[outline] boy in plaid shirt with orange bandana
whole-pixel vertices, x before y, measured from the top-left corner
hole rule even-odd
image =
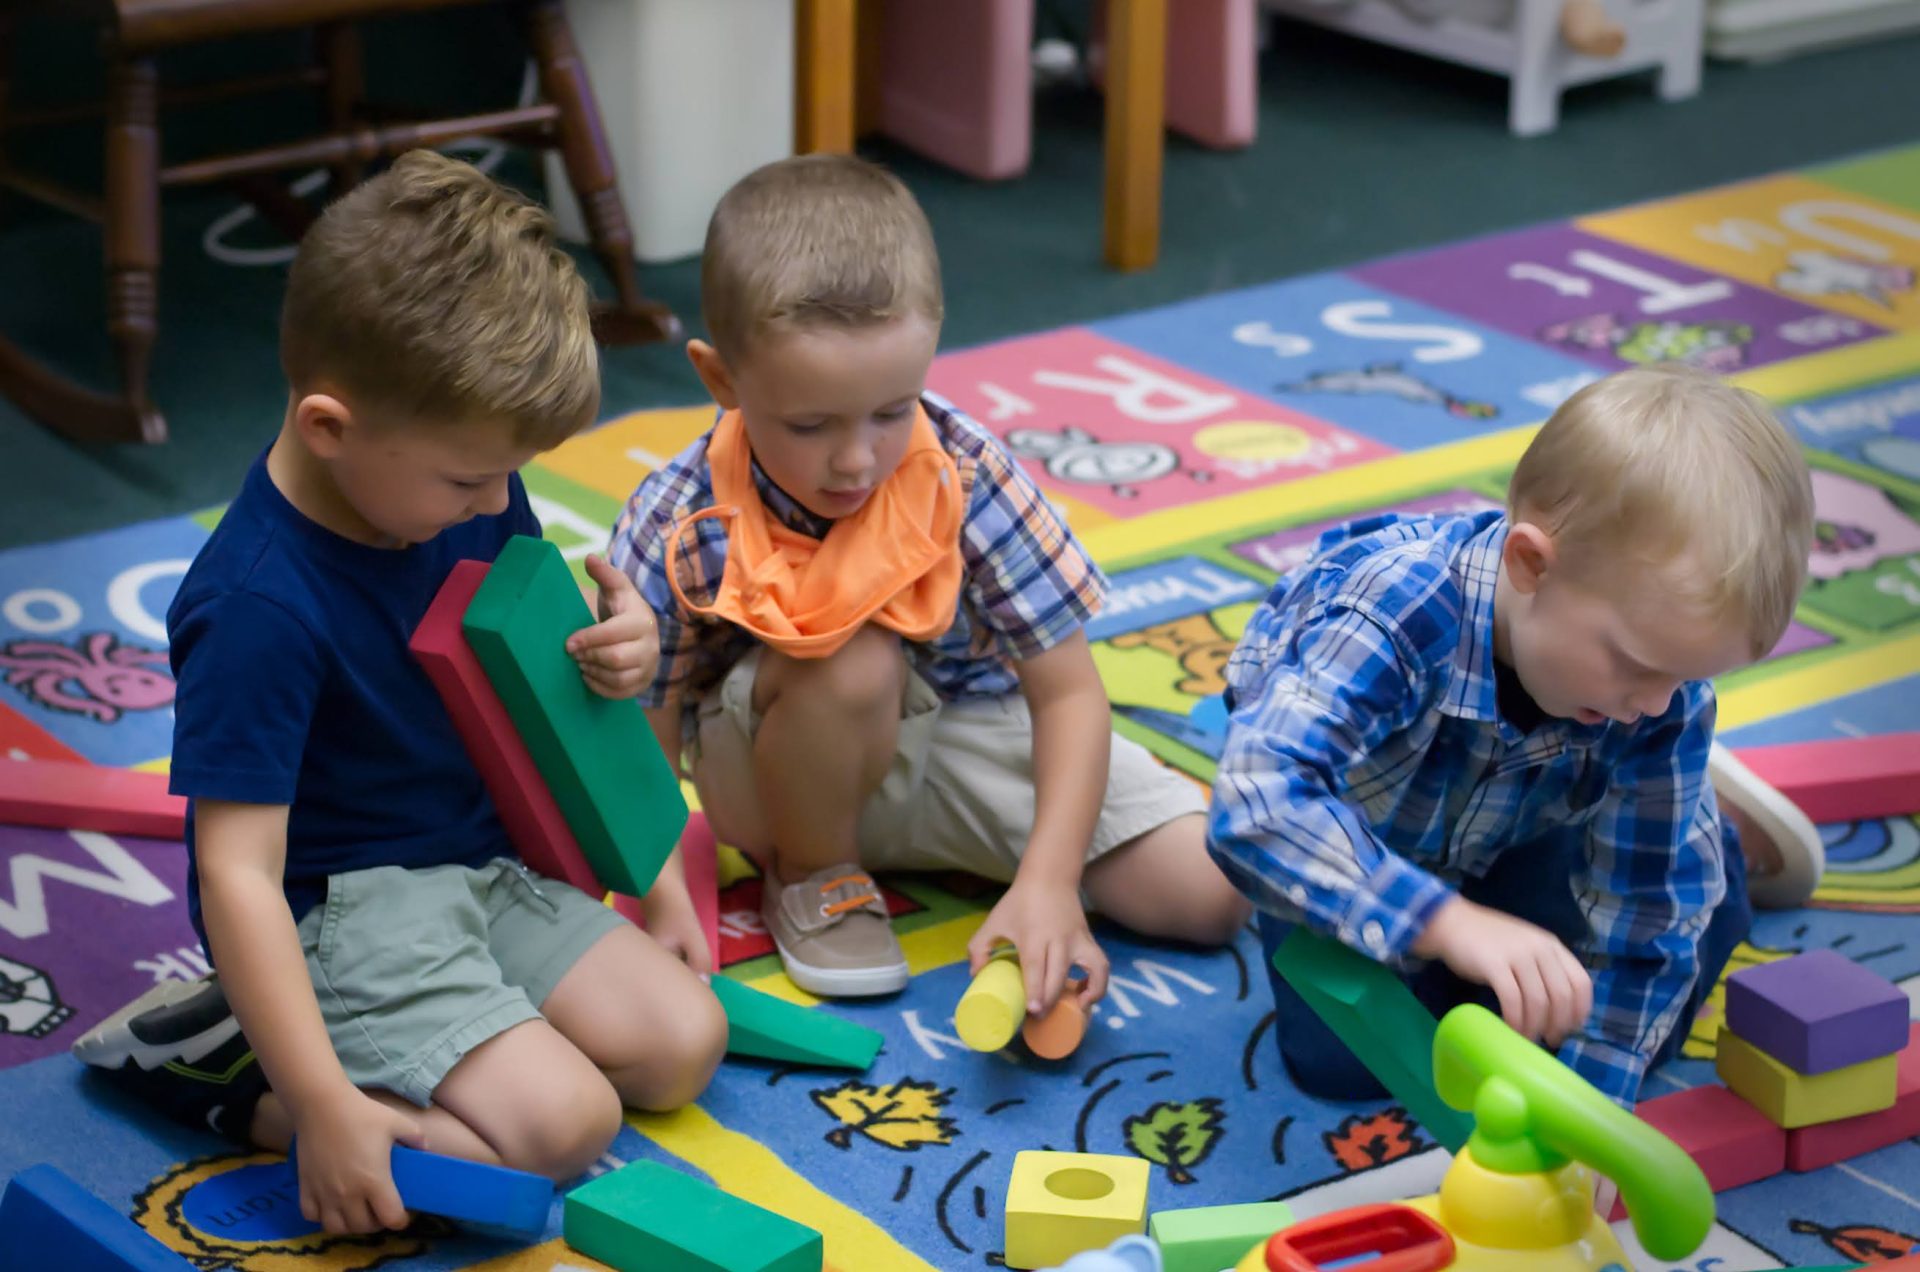
[[[938,258],[923,213],[899,181],[857,158],[815,155],[768,165],[736,184],[713,214],[703,258],[703,312],[714,342],[690,341],[688,355],[722,412],[714,428],[640,485],[613,531],[610,554],[659,617],[660,668],[641,698],[666,754],[682,759],[718,836],[759,859],[766,873],[762,913],[792,980],[821,996],[883,995],[903,988],[909,971],[868,869],[961,869],[1011,884],[969,947],[975,971],[1002,940],[1019,951],[1031,1012],[1050,1009],[1077,965],[1085,1005],[1104,994],[1108,966],[1086,924],[1091,909],[1142,933],[1216,945],[1233,939],[1249,909],[1204,851],[1204,794],[1111,730],[1108,704],[1083,628],[1105,598],[1106,580],[1027,475],[990,433],[924,388],[943,314]]]

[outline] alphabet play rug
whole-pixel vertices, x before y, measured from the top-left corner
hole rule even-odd
[[[1721,684],[1721,727],[1736,746],[1912,730],[1920,663],[1920,147],[1717,189],[947,354],[931,383],[1006,440],[1090,544],[1112,578],[1112,597],[1090,632],[1120,728],[1202,783],[1218,751],[1220,670],[1253,605],[1329,521],[1378,509],[1440,509],[1495,504],[1533,426],[1571,391],[1612,368],[1674,358],[1730,375],[1774,399],[1809,450],[1819,514],[1812,587],[1771,658]],[[1297,1214],[1430,1191],[1447,1157],[1402,1109],[1320,1103],[1293,1092],[1279,1067],[1256,944],[1203,955],[1100,930],[1116,975],[1082,1047],[1064,1062],[969,1052],[950,1021],[965,982],[964,945],[994,895],[985,884],[945,877],[886,881],[914,978],[899,998],[835,1009],[885,1034],[884,1051],[865,1074],[730,1061],[695,1108],[630,1120],[601,1166],[657,1159],[820,1230],[840,1272],[998,1267],[1002,1204],[1015,1152],[1029,1147],[1138,1155],[1150,1164],[1153,1209],[1287,1198]],[[184,855],[177,843],[0,827],[0,1176],[51,1161],[205,1270],[596,1268],[560,1243],[557,1210],[541,1245],[515,1250],[430,1223],[379,1239],[329,1238],[302,1225],[283,1164],[163,1123],[89,1082],[66,1049],[89,1025],[158,980],[193,978],[206,966],[184,917]],[[0,554],[0,748],[20,754],[160,769],[169,749],[172,692],[160,616],[217,512]],[[1920,1143],[1908,1141],[1806,1175],[1784,1174],[1721,1196],[1719,1224],[1688,1267],[1717,1272],[1886,1259],[1920,1242]],[[1828,825],[1831,876],[1808,910],[1762,918],[1742,965],[1830,947],[1920,995],[1920,824],[1903,819]],[[526,476],[547,531],[573,561],[596,548],[633,485],[708,425],[710,411],[691,408],[623,417],[544,458]],[[722,852],[725,973],[797,1001],[758,922],[758,879],[738,855]],[[1710,1019],[1678,1062],[1648,1079],[1649,1096],[1712,1080]]]

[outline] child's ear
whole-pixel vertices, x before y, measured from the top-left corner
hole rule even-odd
[[[1516,521],[1510,526],[1503,550],[1502,562],[1509,580],[1519,593],[1528,594],[1535,592],[1556,564],[1556,549],[1552,536],[1535,524],[1525,521]]]
[[[739,406],[738,394],[732,374],[716,348],[705,341],[694,339],[688,342],[686,350],[689,360],[703,384],[716,403],[724,410],[737,410]]]
[[[293,402],[291,418],[296,433],[312,454],[321,459],[334,459],[340,454],[345,433],[354,425],[351,409],[339,398],[323,391],[299,395]]]

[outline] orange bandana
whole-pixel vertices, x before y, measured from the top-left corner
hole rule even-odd
[[[668,558],[678,552],[679,539],[702,517],[725,518],[729,521],[727,559],[712,607],[698,607],[688,600],[673,569],[667,572],[676,598],[690,613],[727,619],[782,653],[804,659],[829,657],[869,621],[884,626],[910,641],[928,641],[948,630],[954,619],[963,570],[959,539],[965,506],[958,471],[924,410],[916,408],[912,439],[899,466],[852,516],[835,520],[822,540],[792,530],[770,515],[753,484],[750,450],[738,410],[724,413],[707,445],[715,506],[695,512],[675,526]]]

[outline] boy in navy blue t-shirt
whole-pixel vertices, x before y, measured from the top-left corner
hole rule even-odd
[[[304,239],[289,279],[280,346],[291,393],[283,426],[185,577],[167,618],[178,691],[171,789],[189,797],[190,911],[216,966],[216,979],[156,990],[91,1033],[75,1050],[191,1122],[276,1150],[297,1134],[303,1214],[334,1232],[366,1232],[407,1223],[386,1164],[395,1141],[568,1179],[602,1154],[620,1127],[623,1107],[676,1108],[702,1091],[725,1048],[725,1017],[701,979],[708,957],[675,856],[646,900],[647,933],[568,884],[531,873],[516,859],[483,783],[407,642],[456,561],[493,559],[510,535],[541,533],[517,470],[592,421],[599,397],[585,283],[554,241],[548,215],[465,164],[421,150],[334,203]],[[624,574],[591,557],[601,621],[569,641],[586,682],[607,697],[630,697],[652,677],[658,651],[653,616]]]

